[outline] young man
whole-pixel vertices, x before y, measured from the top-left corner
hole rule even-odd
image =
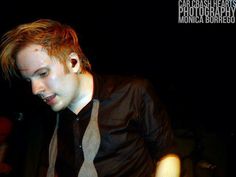
[[[25,80],[31,82],[33,94],[38,96],[57,113],[56,124],[51,140],[48,146],[49,150],[48,163],[42,163],[42,169],[46,168],[47,177],[52,177],[56,176],[61,177],[97,177],[149,177],[153,176],[160,177],[178,177],[180,173],[180,162],[178,156],[171,153],[173,136],[167,115],[149,82],[144,79],[134,77],[102,76],[91,72],[91,67],[89,62],[81,50],[76,33],[71,27],[49,19],[42,19],[31,23],[23,24],[8,32],[4,36],[1,45],[2,49],[1,54],[1,64],[3,72],[8,80],[12,76],[20,74]],[[43,174],[42,170],[38,173]]]

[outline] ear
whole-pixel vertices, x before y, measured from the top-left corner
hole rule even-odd
[[[68,58],[67,63],[69,70],[75,73],[76,73],[80,72],[81,68],[80,67],[80,61],[78,56],[75,52],[71,52],[73,53],[70,53]]]

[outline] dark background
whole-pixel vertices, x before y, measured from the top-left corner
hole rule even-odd
[[[42,1],[33,1],[29,2],[23,1],[1,1],[0,6],[0,31],[1,35],[8,30],[21,23],[32,21],[41,18],[49,18],[69,24],[77,30],[82,48],[90,60],[94,71],[101,73],[120,74],[134,74],[144,76],[151,80],[166,107],[169,112],[173,125],[174,129],[195,129],[201,128],[213,132],[221,138],[230,139],[227,143],[232,143],[231,139],[235,139],[235,126],[234,122],[235,114],[235,41],[236,37],[235,34],[236,24],[178,24],[178,10],[177,1],[158,2],[150,1],[99,1],[95,2],[91,1],[77,1],[73,0],[55,1]],[[0,112],[17,112],[28,111],[29,107],[32,107],[34,98],[30,96],[30,91],[26,91],[26,87],[18,83],[13,83],[11,88],[8,83],[1,78],[1,84],[0,93],[1,99]]]

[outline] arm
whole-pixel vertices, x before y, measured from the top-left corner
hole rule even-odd
[[[171,123],[167,111],[164,106],[161,102],[159,97],[156,94],[154,88],[147,82],[142,84],[143,88],[142,93],[142,99],[141,114],[143,118],[143,125],[142,123],[143,128],[142,129],[144,133],[144,138],[148,146],[151,157],[155,160],[159,160],[157,162],[156,169],[154,177],[180,177],[180,160],[177,154],[174,153],[175,149],[173,129],[172,131]]]
[[[155,173],[155,177],[180,177],[180,160],[178,156],[174,154],[167,154],[157,162],[156,172]]]

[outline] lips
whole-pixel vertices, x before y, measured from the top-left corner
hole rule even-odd
[[[57,96],[55,94],[47,97],[44,97],[43,99],[46,103],[50,105],[54,103],[55,99],[53,99]]]

